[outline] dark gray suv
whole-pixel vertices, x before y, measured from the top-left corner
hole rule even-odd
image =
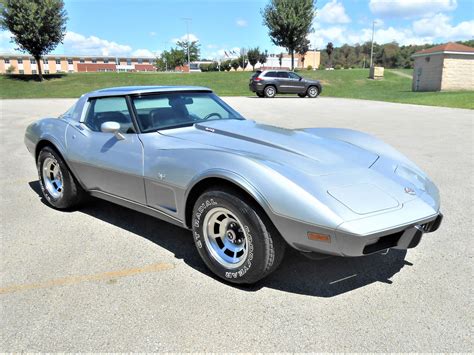
[[[257,94],[258,97],[264,97],[273,98],[277,93],[290,94],[298,94],[298,96],[303,97],[307,96],[315,99],[322,92],[322,87],[319,81],[315,80],[304,79],[294,72],[283,70],[265,70],[254,73],[249,82],[249,89]]]

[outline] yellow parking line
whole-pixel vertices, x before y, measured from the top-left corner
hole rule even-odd
[[[76,284],[84,282],[117,278],[135,275],[137,274],[151,272],[158,272],[168,270],[174,268],[176,265],[169,263],[157,263],[155,264],[151,264],[143,267],[119,270],[115,271],[86,275],[70,276],[46,281],[38,283],[14,285],[0,288],[0,294],[4,294],[34,289]]]

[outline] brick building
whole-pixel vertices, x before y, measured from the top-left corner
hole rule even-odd
[[[412,91],[429,91],[452,90],[474,90],[474,48],[456,43],[448,43],[417,52],[413,55],[414,61],[414,65]]]
[[[44,74],[64,73],[87,72],[139,72],[156,71],[154,64],[155,58],[149,57],[126,57],[104,56],[75,56],[53,55],[48,55],[43,57],[41,67]],[[12,74],[37,74],[38,70],[38,64],[30,55],[12,54],[0,54],[0,73],[4,74],[10,69]]]

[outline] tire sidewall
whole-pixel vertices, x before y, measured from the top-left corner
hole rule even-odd
[[[61,209],[69,207],[72,196],[71,185],[72,181],[65,164],[59,155],[53,150],[48,147],[42,149],[38,156],[37,164],[37,168],[40,185],[43,195],[43,196],[51,206]],[[61,196],[57,198],[54,197],[50,194],[45,185],[42,172],[45,159],[52,158],[57,161],[60,169],[63,182],[63,190]]]
[[[264,92],[264,96],[268,98],[274,98],[276,95],[276,88],[274,86],[270,85],[266,87],[265,86]],[[268,92],[270,89],[273,90],[273,94],[271,95],[268,94]]]
[[[319,95],[319,90],[317,86],[310,86],[307,91],[307,93],[308,97],[313,98],[317,98]],[[313,87],[316,91],[316,94],[315,95],[311,95],[310,92]]]
[[[258,237],[263,233],[267,233],[263,224],[256,213],[247,204],[235,197],[227,193],[218,191],[204,193],[197,201],[193,211],[193,221],[192,219],[194,241],[200,255],[208,267],[219,277],[230,282],[237,283],[251,283],[261,278],[261,276],[265,269],[266,261],[266,257],[265,253],[266,247],[264,239]],[[248,251],[246,260],[241,266],[232,269],[228,269],[223,266],[213,257],[206,244],[203,233],[205,216],[212,210],[218,207],[223,207],[231,211],[239,221],[243,224],[242,227],[246,233]]]

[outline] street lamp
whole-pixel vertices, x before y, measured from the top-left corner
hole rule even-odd
[[[372,68],[373,64],[373,52],[374,38],[374,34],[375,22],[376,22],[375,20],[373,21],[372,32],[371,48],[370,61],[370,68]]]
[[[190,48],[189,31],[189,24],[192,20],[192,18],[182,18],[183,22],[184,20],[186,24],[187,40],[187,58],[189,70],[190,70]]]

